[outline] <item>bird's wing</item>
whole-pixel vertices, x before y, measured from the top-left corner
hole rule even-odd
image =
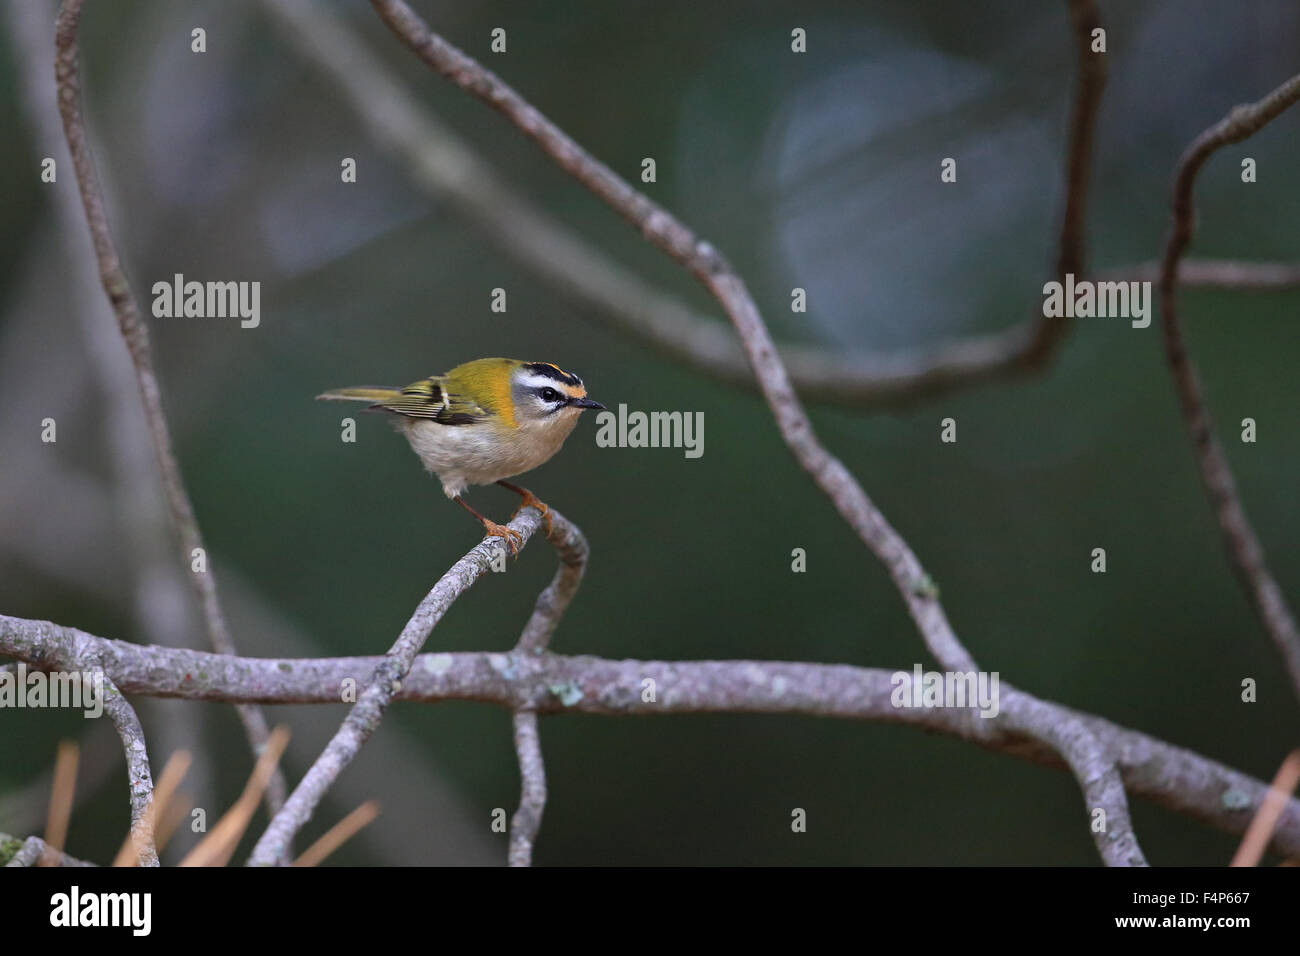
[[[448,391],[444,377],[430,377],[410,384],[400,390],[396,396],[377,402],[376,406],[408,417],[431,419],[443,425],[465,425],[480,422],[492,416],[491,412],[464,396]]]

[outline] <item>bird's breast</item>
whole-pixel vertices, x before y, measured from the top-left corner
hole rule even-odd
[[[427,469],[440,477],[446,487],[489,483],[523,473],[541,465],[555,454],[576,425],[577,414],[566,420],[523,422],[513,429],[497,425],[443,425],[427,419],[405,419],[405,432],[412,447]]]

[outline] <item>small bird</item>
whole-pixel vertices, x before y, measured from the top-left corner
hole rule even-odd
[[[480,521],[488,535],[504,538],[514,554],[522,543],[522,535],[481,515],[461,497],[467,486],[496,483],[522,496],[518,510],[531,505],[544,515],[550,532],[549,509],[528,490],[503,480],[535,468],[552,458],[572,431],[583,409],[605,409],[604,405],[588,398],[582,380],[554,364],[503,358],[484,358],[461,364],[443,375],[418,380],[404,387],[352,387],[329,390],[316,398],[371,402],[371,409],[389,412],[428,471],[440,478],[444,492]]]

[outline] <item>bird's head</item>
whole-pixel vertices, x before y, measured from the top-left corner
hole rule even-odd
[[[588,398],[581,379],[553,364],[504,358],[486,358],[468,362],[453,369],[444,376],[429,380],[441,389],[431,400],[435,405],[445,399],[444,411],[450,416],[460,415],[463,422],[487,421],[497,427],[513,430],[527,425],[533,431],[564,423],[566,435],[583,409],[604,409],[603,405]]]
[[[516,423],[572,422],[584,409],[605,409],[602,404],[588,398],[583,382],[578,376],[549,363],[532,362],[519,364],[510,371],[510,390]]]

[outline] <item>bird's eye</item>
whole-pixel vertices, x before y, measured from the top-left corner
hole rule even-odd
[[[559,393],[554,389],[550,387],[543,387],[539,393],[542,400],[546,402],[556,402],[560,397]]]

